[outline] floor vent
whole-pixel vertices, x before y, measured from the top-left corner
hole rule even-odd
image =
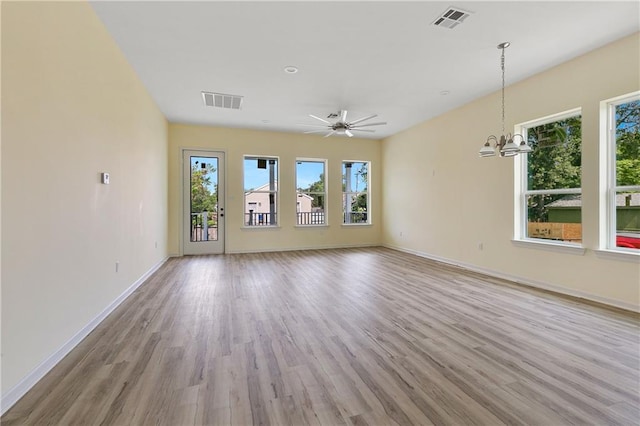
[[[437,26],[452,29],[462,23],[471,13],[453,7],[449,7],[444,13],[433,22],[433,26]]]
[[[202,92],[202,95],[205,106],[211,107],[240,110],[242,105],[243,100],[243,96],[225,94],[209,92]]]

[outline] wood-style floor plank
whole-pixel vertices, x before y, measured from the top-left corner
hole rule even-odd
[[[170,259],[28,393],[0,419],[3,425],[304,425],[566,425],[640,425],[640,316],[562,297],[384,248],[353,249],[185,257]]]

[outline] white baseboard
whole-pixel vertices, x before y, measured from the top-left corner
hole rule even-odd
[[[74,336],[29,373],[4,395],[3,394],[0,403],[0,415],[2,415],[20,399],[59,362],[72,350],[92,331],[114,310],[145,281],[166,262],[168,258],[165,258],[156,264],[138,279],[112,302],[97,316],[79,331]]]
[[[298,251],[315,250],[341,249],[352,248],[380,247],[380,244],[372,243],[370,244],[360,244],[344,245],[340,245],[318,246],[319,245],[310,246],[282,248],[257,249],[241,250],[227,250],[225,254],[241,254],[250,253],[273,252]]]
[[[633,312],[640,313],[640,306],[638,305],[587,293],[565,287],[530,279],[476,266],[474,265],[445,258],[416,250],[385,244],[384,247],[395,250],[400,251],[439,262],[459,267],[463,269],[502,279],[529,287],[541,289],[594,302]]]

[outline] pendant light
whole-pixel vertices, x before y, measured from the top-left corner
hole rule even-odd
[[[480,157],[489,157],[497,155],[499,153],[501,157],[512,157],[521,153],[525,153],[532,152],[532,148],[527,144],[525,139],[522,135],[518,134],[505,133],[505,49],[511,44],[508,42],[503,42],[496,47],[502,51],[501,58],[502,84],[501,98],[502,102],[502,133],[499,139],[494,135],[490,135],[487,139],[484,145],[479,152]],[[520,137],[520,143],[516,144],[513,139]]]

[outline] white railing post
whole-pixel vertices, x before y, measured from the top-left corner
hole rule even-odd
[[[203,223],[202,230],[203,230],[202,241],[208,241],[208,212],[204,211],[206,212],[202,212]]]

